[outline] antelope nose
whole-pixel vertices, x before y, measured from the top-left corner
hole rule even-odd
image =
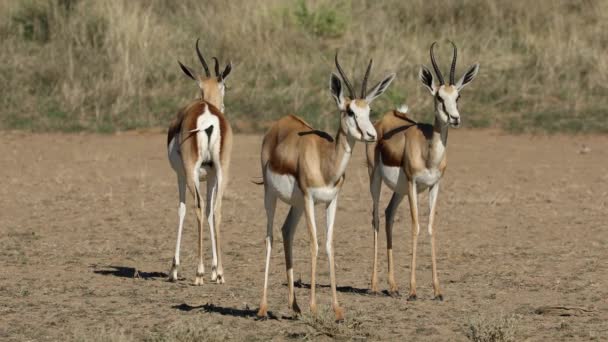
[[[376,140],[376,136],[375,133],[370,133],[368,130],[367,135],[369,136],[370,140],[374,141]]]

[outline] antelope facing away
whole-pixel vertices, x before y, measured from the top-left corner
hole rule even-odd
[[[177,280],[181,238],[186,210],[186,186],[193,196],[198,223],[198,254],[199,260],[194,285],[203,285],[204,270],[203,259],[203,217],[207,219],[210,232],[213,258],[211,280],[224,284],[224,279],[220,247],[220,231],[222,198],[227,182],[232,144],[232,133],[231,128],[223,113],[224,104],[225,80],[231,70],[231,62],[220,74],[218,61],[215,57],[215,76],[211,76],[208,66],[199,49],[197,39],[196,50],[205,72],[205,75],[198,75],[190,68],[178,61],[184,73],[198,83],[202,97],[193,101],[179,111],[176,117],[169,127],[167,139],[169,161],[177,176],[179,199],[178,215],[179,219],[175,254],[169,277],[171,281]],[[200,182],[207,180],[206,209],[203,215]]]
[[[446,154],[448,127],[459,127],[461,122],[458,105],[461,90],[476,77],[479,67],[478,63],[471,66],[459,80],[455,82],[455,71],[457,56],[457,49],[453,43],[453,57],[451,66],[449,84],[445,84],[443,77],[436,63],[433,49],[436,43],[432,43],[430,50],[430,57],[437,78],[435,79],[427,67],[422,66],[418,77],[434,97],[435,111],[434,124],[418,124],[406,116],[407,106],[387,113],[374,125],[378,135],[377,144],[367,146],[366,152],[373,206],[374,251],[371,292],[378,292],[377,271],[377,242],[379,226],[379,216],[378,209],[382,180],[394,192],[385,212],[387,244],[389,293],[396,294],[398,290],[394,277],[394,267],[392,249],[392,229],[395,213],[404,196],[408,195],[412,225],[412,250],[410,288],[408,300],[416,300],[416,248],[419,231],[418,210],[418,194],[428,188],[430,209],[428,230],[431,240],[432,276],[435,299],[443,300],[437,275],[435,248],[435,237],[433,226],[439,185],[447,164]]]
[[[337,320],[343,319],[344,315],[337,298],[333,249],[333,233],[338,195],[344,181],[344,174],[356,141],[371,142],[376,141],[376,132],[369,118],[371,102],[383,93],[394,79],[395,75],[391,73],[368,92],[367,83],[372,63],[368,66],[363,82],[360,96],[356,97],[351,84],[338,63],[338,56],[336,52],[335,64],[351,97],[345,97],[340,77],[333,72],[330,79],[330,90],[340,112],[340,126],[334,139],[325,132],[316,130],[294,114],[281,118],[268,130],[263,140],[261,158],[264,188],[264,203],[267,215],[266,258],[263,293],[257,317],[265,317],[267,313],[267,289],[270,259],[273,240],[273,221],[277,198],[290,205],[290,209],[282,228],[288,283],[288,305],[296,314],[300,313],[294,292],[292,251],[294,234],[301,215],[305,214],[310,239],[311,259],[311,284],[310,311],[316,313],[316,263],[318,251],[317,234],[314,210],[315,203],[324,203],[327,217],[326,228],[327,232],[326,251],[328,255],[332,296],[332,306]]]

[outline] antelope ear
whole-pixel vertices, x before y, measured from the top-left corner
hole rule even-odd
[[[188,67],[183,64],[178,60],[178,62],[183,72],[188,76],[194,80],[197,81],[197,79],[195,75],[195,73],[192,69]]]
[[[432,73],[431,72],[426,66],[422,65],[420,70],[419,73],[419,78],[424,86],[430,91],[432,95],[435,95],[437,90]]]
[[[225,68],[221,75],[222,80],[225,80],[228,76],[230,73],[232,69],[232,64],[230,60],[228,64]]]
[[[385,78],[372,88],[372,89],[368,94],[365,99],[367,103],[370,103],[385,92],[396,76],[396,75],[397,74],[393,73],[385,77]]]
[[[342,111],[346,109],[344,96],[343,93],[343,89],[340,77],[334,73],[332,72],[330,79],[330,90],[331,94],[336,102],[338,108]]]
[[[476,76],[479,70],[479,63],[477,63],[469,67],[469,68],[461,78],[456,82],[456,86],[458,90],[459,91],[471,82]]]

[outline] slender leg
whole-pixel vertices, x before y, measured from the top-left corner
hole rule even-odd
[[[186,181],[184,173],[178,173],[177,180],[178,180],[179,202],[178,212],[179,220],[177,236],[176,248],[171,269],[169,276],[169,281],[177,281],[179,275],[177,275],[180,262],[179,258],[180,256],[180,250],[181,240],[183,228],[184,219],[186,214]]]
[[[301,207],[292,206],[282,227],[282,232],[285,256],[288,290],[288,307],[293,310],[297,314],[302,313],[297,303],[294,290],[293,269],[293,240],[297,226],[303,211]]]
[[[337,322],[344,320],[344,311],[339,305],[337,295],[336,286],[335,267],[333,245],[333,234],[336,210],[338,197],[336,196],[328,205],[326,209],[327,227],[326,247],[326,251],[328,256],[330,272],[330,283],[332,294],[332,307],[334,310]]]
[[[257,314],[258,318],[265,318],[267,315],[267,290],[269,271],[270,261],[273,239],[273,224],[274,216],[276,205],[277,198],[267,187],[267,183],[265,183],[265,193],[264,202],[267,218],[267,232],[265,241],[266,245],[266,257],[264,281],[263,292],[259,310]]]
[[[414,181],[408,180],[408,192],[412,225],[412,251],[411,266],[410,289],[408,297],[408,300],[416,300],[416,278],[415,274],[416,266],[416,258],[417,240],[419,232],[418,212],[417,199],[417,192],[416,185]]]
[[[371,293],[378,293],[377,267],[378,259],[378,242],[379,220],[379,214],[378,209],[380,197],[382,180],[379,169],[377,167],[372,170],[371,175],[370,188],[373,204],[372,218],[373,236],[374,245],[373,250],[373,262],[371,282]]]
[[[194,176],[195,195],[197,199],[196,202],[196,206],[197,218],[199,226],[198,233],[198,259],[199,259],[194,285],[202,285],[204,282],[204,275],[203,252],[203,210],[201,196],[199,175],[197,166]]]
[[[308,229],[310,237],[311,261],[311,282],[310,307],[311,313],[316,314],[317,310],[316,301],[316,265],[318,253],[318,246],[316,228],[314,209],[314,202],[311,196],[305,193],[304,198],[304,208],[306,219]]]
[[[226,185],[226,178],[223,177],[221,168],[218,171],[218,191],[216,196],[215,207],[215,215],[214,213],[215,220],[214,224],[215,228],[215,232],[217,255],[217,278],[216,280],[218,284],[223,284],[225,281],[223,270],[221,248],[220,232],[220,228],[222,217],[222,201],[224,192]]]
[[[429,217],[428,230],[431,240],[431,246],[432,268],[432,277],[434,292],[435,299],[439,300],[443,300],[443,296],[440,289],[439,284],[437,273],[436,261],[435,244],[435,234],[433,228],[436,209],[436,203],[439,190],[439,182],[430,188],[429,193],[429,204],[430,210]]]
[[[217,198],[218,188],[218,172],[215,170],[212,171],[210,170],[207,176],[207,185],[206,208],[206,216],[209,228],[212,251],[212,267],[211,280],[216,282],[217,278],[217,249],[215,233],[215,206]]]
[[[405,195],[394,192],[388,205],[385,211],[385,217],[386,221],[385,224],[387,240],[388,275],[389,289],[389,294],[394,295],[398,295],[398,287],[395,281],[394,272],[394,266],[392,244],[392,234],[394,219],[395,215],[400,204]]]

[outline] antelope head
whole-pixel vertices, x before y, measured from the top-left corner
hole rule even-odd
[[[224,103],[223,101],[226,87],[225,85],[225,81],[231,71],[232,67],[231,61],[227,64],[224,70],[220,73],[218,58],[214,57],[215,65],[214,70],[216,75],[212,77],[209,68],[199,48],[199,39],[196,40],[196,51],[203,68],[204,74],[198,74],[191,68],[183,64],[179,60],[178,62],[183,72],[189,77],[196,81],[201,91],[202,99],[212,104],[224,112]]]
[[[357,140],[367,142],[374,142],[377,136],[376,131],[370,119],[370,105],[372,101],[384,93],[395,77],[394,73],[388,75],[371,89],[371,91],[367,91],[367,83],[373,63],[371,59],[369,63],[362,84],[361,92],[358,98],[353,89],[352,85],[343,71],[338,61],[338,55],[336,52],[335,59],[335,64],[339,72],[340,76],[332,72],[330,80],[330,90],[340,112],[341,117],[340,124],[340,130],[345,134]],[[345,97],[342,85],[342,80],[349,93],[349,97]]]
[[[445,125],[449,125],[453,127],[459,127],[461,122],[460,115],[458,108],[458,101],[460,98],[460,91],[476,77],[479,69],[479,64],[477,63],[471,66],[457,82],[455,82],[455,72],[457,57],[457,50],[456,46],[452,41],[453,51],[453,55],[451,67],[449,84],[445,84],[442,74],[435,59],[434,53],[434,49],[436,42],[431,45],[430,52],[430,57],[437,79],[437,81],[427,67],[423,65],[420,70],[419,77],[424,86],[427,87],[433,96],[436,110],[436,116],[439,121]]]

